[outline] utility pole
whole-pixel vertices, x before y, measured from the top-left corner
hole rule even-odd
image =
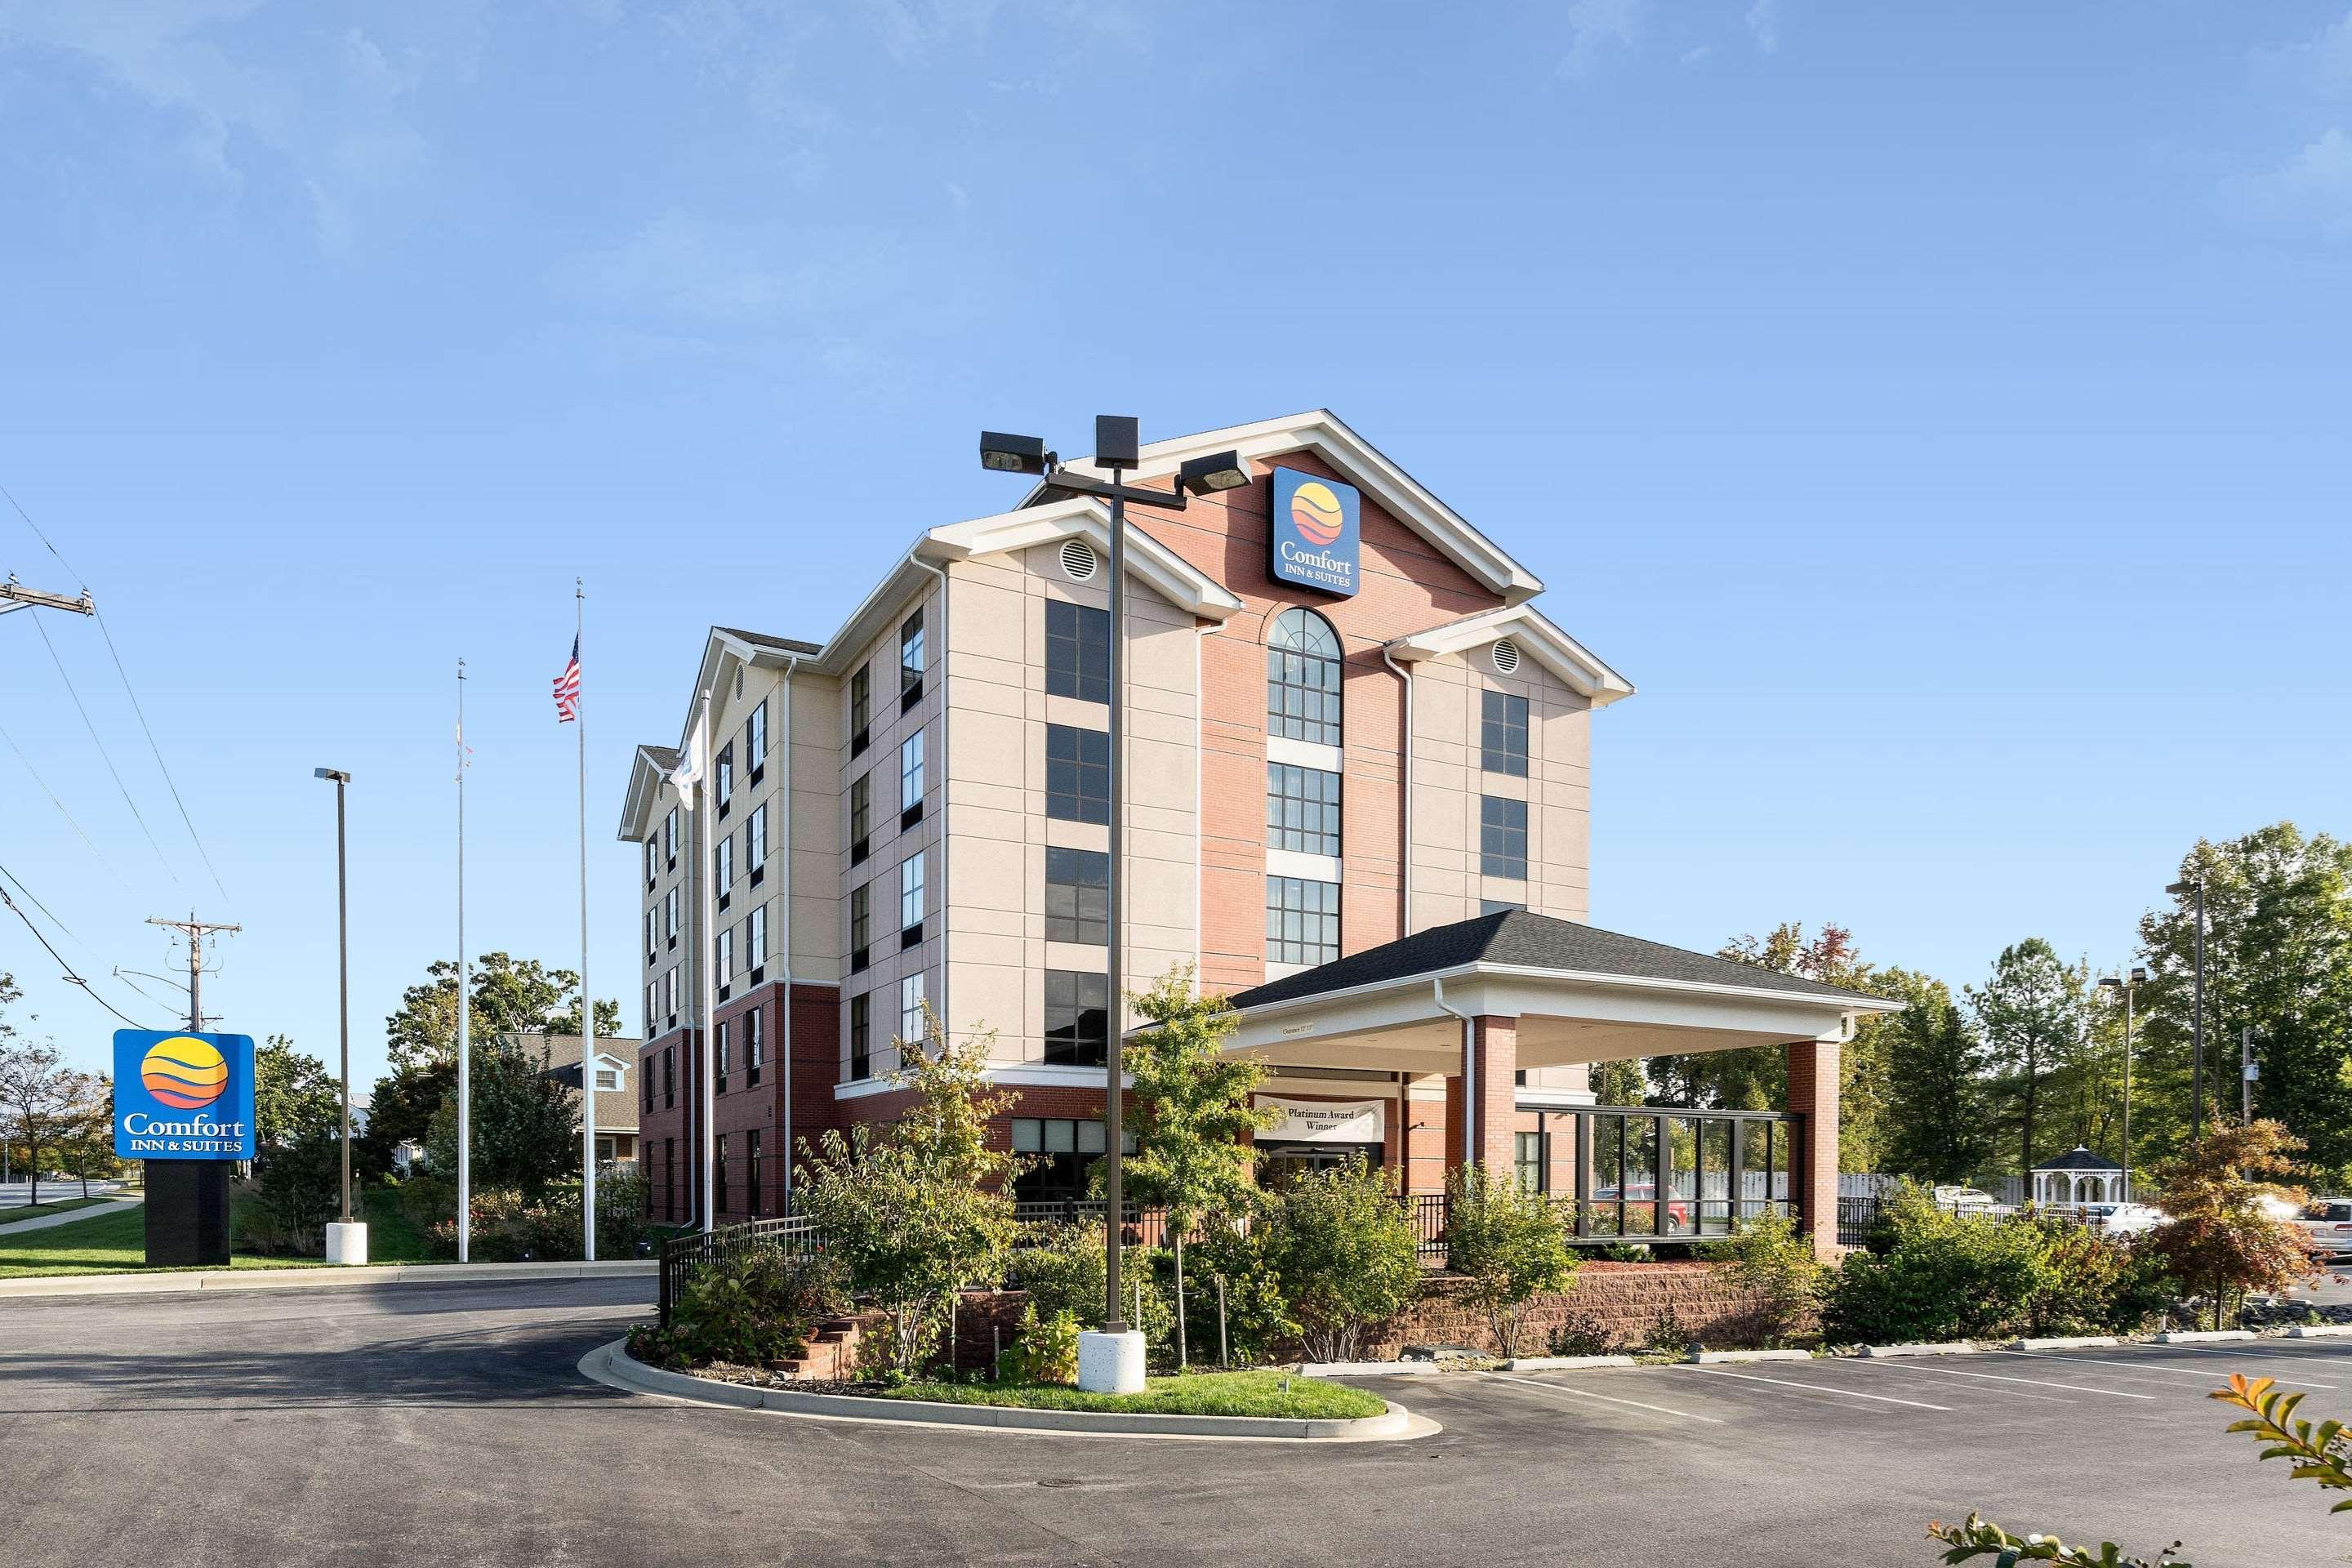
[[[25,609],[42,608],[60,610],[89,616],[94,615],[94,603],[87,590],[76,598],[24,587],[12,573],[0,585],[0,616]]]
[[[238,932],[242,927],[236,923],[199,921],[192,912],[186,921],[151,917],[146,922],[180,932],[187,940],[189,953],[188,986],[189,995],[187,1029],[192,1033],[203,1032],[205,1016],[201,1013],[201,982],[204,940],[215,932]]]
[[[2252,1094],[2259,1071],[2253,1058],[2253,1031],[2251,1025],[2242,1026],[2241,1058],[2242,1124],[2250,1124],[2252,1120]]]

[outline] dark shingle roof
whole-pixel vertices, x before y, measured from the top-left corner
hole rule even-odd
[[[822,651],[822,645],[728,626],[716,627],[719,632],[759,646],[791,653],[815,655]]]
[[[2032,1169],[2035,1171],[2058,1171],[2079,1170],[2115,1171],[2122,1169],[2116,1163],[2079,1145],[2054,1159],[2036,1163]]]
[[[638,750],[658,769],[665,772],[674,769],[679,760],[680,752],[677,748],[654,744],[642,744]]]
[[[1531,912],[1510,910],[1430,929],[1240,993],[1230,999],[1235,1007],[1245,1008],[1443,972],[1478,963],[1699,984],[1840,999],[1879,1000],[1818,982]]]

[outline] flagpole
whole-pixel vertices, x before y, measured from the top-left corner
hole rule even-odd
[[[595,1036],[593,995],[589,987],[588,949],[589,938],[588,862],[585,809],[585,751],[581,694],[575,687],[572,707],[577,731],[581,912],[580,992],[583,1010],[581,1069],[583,1074],[583,1257],[589,1263],[596,1260],[595,1076],[593,1068]],[[584,637],[584,584],[575,577],[575,662]]]
[[[457,1261],[469,1261],[470,1221],[470,1082],[469,973],[465,938],[464,852],[466,750],[463,735],[465,660],[457,660],[457,936],[458,954],[457,986]]]
[[[713,967],[716,912],[711,887],[710,774],[715,765],[710,746],[711,692],[704,692],[700,713],[695,809],[698,850],[694,870],[698,910],[695,963],[698,984],[698,1006],[702,1032],[701,1058],[702,1231],[708,1235],[715,1228],[714,1178],[716,1149],[714,1120],[716,1085]]]

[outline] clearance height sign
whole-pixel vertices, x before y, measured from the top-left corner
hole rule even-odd
[[[247,1036],[122,1029],[114,1034],[114,1145],[117,1157],[133,1160],[246,1160],[255,1158],[255,1042]]]
[[[1358,593],[1360,493],[1354,486],[1277,467],[1272,474],[1271,574],[1274,578],[1342,597]]]

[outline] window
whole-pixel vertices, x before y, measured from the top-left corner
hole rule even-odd
[[[734,976],[735,945],[735,931],[731,926],[720,931],[716,937],[714,958],[714,982],[722,997],[731,985]]]
[[[1029,1167],[1014,1180],[1015,1199],[1025,1202],[1065,1201],[1086,1197],[1087,1165],[1106,1151],[1105,1127],[1100,1121],[1014,1117],[1011,1128],[1013,1151],[1032,1158]]]
[[[675,1107],[676,1099],[675,1047],[664,1047],[662,1057],[662,1078],[663,1101],[665,1109]]]
[[[1481,749],[1483,771],[1525,777],[1528,773],[1528,703],[1527,698],[1487,689],[1482,695]]]
[[[745,855],[746,868],[755,886],[761,880],[768,849],[768,803],[762,802],[748,819],[745,829]]]
[[[870,716],[870,666],[861,666],[852,676],[850,685],[850,711],[851,755],[855,757],[865,750],[868,742]]]
[[[734,765],[734,748],[731,742],[720,748],[717,761],[715,773],[715,795],[719,814],[724,815],[730,806],[733,791]]]
[[[1106,732],[1056,724],[1047,725],[1047,816],[1066,820],[1107,824],[1108,820],[1108,738]]]
[[[1294,607],[1276,617],[1268,634],[1268,734],[1332,746],[1341,744],[1340,644],[1328,622],[1311,611]]]
[[[870,1077],[870,995],[862,994],[851,997],[849,1008],[849,1079],[861,1080]]]
[[[755,1086],[761,1082],[764,1062],[763,1022],[765,1015],[761,1009],[755,1008],[741,1016],[743,1056],[747,1085]]]
[[[1108,942],[1108,853],[1049,847],[1046,851],[1045,936],[1048,941],[1101,944]]]
[[[751,1129],[745,1131],[746,1208],[751,1216],[756,1217],[761,1213],[762,1186],[762,1134],[760,1129]]]
[[[645,948],[648,962],[655,957],[658,950],[658,944],[656,910],[649,907],[645,910],[643,921]]]
[[[674,869],[677,864],[679,832],[679,809],[674,806],[667,813],[663,831],[663,847],[666,862],[668,868]]]
[[[903,977],[899,984],[899,1018],[898,1038],[902,1056],[906,1047],[912,1046],[920,1048],[925,1037],[925,976],[920,973]]]
[[[654,1109],[655,1080],[653,1073],[645,1069],[645,1064],[641,1061],[641,1114],[649,1115]]]
[[[622,1089],[622,1071],[617,1068],[600,1066],[596,1068],[594,1079],[597,1092],[615,1092]]]
[[[1487,876],[1523,879],[1527,877],[1527,803],[1523,800],[1486,795],[1481,797],[1481,873]]]
[[[1268,877],[1266,899],[1266,961],[1271,963],[1318,965],[1339,957],[1339,884],[1285,877]]]
[[[901,826],[910,826],[921,814],[924,792],[925,731],[919,730],[902,743],[899,761]]]
[[[900,626],[900,683],[902,710],[912,707],[920,698],[925,667],[925,634],[923,611],[919,606]]]
[[[752,710],[747,719],[744,731],[745,764],[754,782],[760,777],[768,747],[768,703],[764,697]]]
[[[729,1134],[719,1133],[715,1138],[715,1154],[713,1173],[713,1199],[715,1210],[722,1214],[730,1208],[728,1168]]]
[[[870,774],[860,776],[852,782],[849,794],[849,835],[851,864],[863,862],[867,853],[870,833]]]
[[[665,900],[664,930],[667,946],[674,948],[677,942],[680,921],[680,889],[676,886],[669,889]]]
[[[649,1037],[659,1032],[655,1026],[658,1013],[658,986],[656,983],[648,983],[646,989],[643,1033]]]
[[[644,868],[648,890],[655,885],[658,873],[656,840],[649,837],[643,845]]]
[[[745,920],[745,965],[756,976],[769,960],[766,906],[761,903],[750,910]]]
[[[679,972],[677,966],[674,965],[663,976],[663,994],[664,1010],[669,1028],[677,1026],[678,1016]]]
[[[1046,606],[1046,692],[1097,702],[1108,702],[1109,616],[1108,611],[1050,599]]]
[[[713,850],[714,884],[719,907],[724,908],[730,900],[734,875],[734,839],[731,832],[719,840]]]
[[[1045,1060],[1050,1063],[1101,1065],[1107,1061],[1108,1018],[1108,983],[1107,974],[1049,970],[1045,973]]]
[[[902,861],[899,868],[899,891],[902,947],[919,941],[925,912],[925,855],[919,851]]]
[[[863,969],[867,965],[870,942],[870,883],[854,888],[850,895],[849,942],[853,973]]]
[[[1274,762],[1268,764],[1266,814],[1268,847],[1321,856],[1338,857],[1340,849],[1340,776],[1338,773]]]
[[[1519,1131],[1514,1134],[1515,1172],[1520,1190],[1528,1194],[1549,1191],[1549,1182],[1543,1156],[1544,1135],[1540,1132]]]
[[[727,1092],[731,1064],[730,1024],[723,1021],[717,1025],[713,1032],[715,1054],[716,1091],[719,1093]]]

